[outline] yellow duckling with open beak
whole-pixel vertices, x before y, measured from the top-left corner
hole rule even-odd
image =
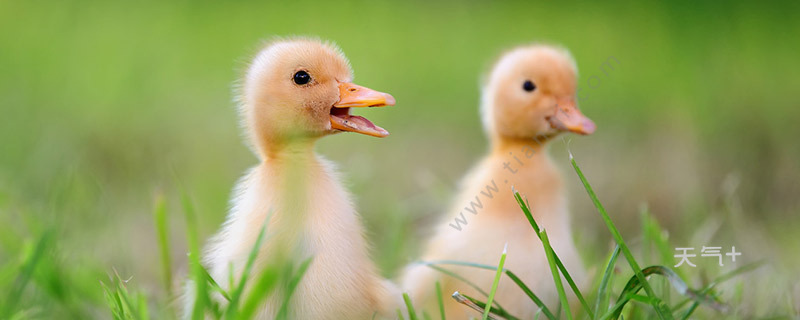
[[[372,319],[375,313],[391,317],[397,308],[392,285],[380,277],[369,255],[363,228],[348,192],[343,188],[333,164],[314,153],[314,146],[318,139],[338,132],[354,132],[376,137],[385,137],[390,133],[363,117],[349,114],[353,108],[390,106],[396,103],[391,95],[353,84],[351,66],[341,50],[333,44],[311,39],[289,39],[272,42],[257,54],[246,73],[241,90],[241,112],[248,137],[261,162],[242,177],[235,190],[231,209],[221,231],[211,240],[206,253],[206,264],[217,283],[226,287],[230,271],[238,280],[262,227],[266,224],[266,239],[258,255],[250,278],[255,278],[271,263],[278,261],[293,261],[295,266],[312,257],[311,263],[291,298],[288,319]],[[282,293],[272,293],[259,315],[259,319],[273,319],[283,298]]]
[[[505,53],[495,65],[483,88],[481,113],[485,129],[490,141],[490,152],[464,179],[452,209],[445,217],[445,222],[436,229],[422,256],[423,261],[455,260],[496,266],[506,242],[509,250],[504,267],[515,272],[549,307],[554,308],[558,298],[547,260],[540,241],[513,197],[512,186],[529,200],[535,220],[546,229],[552,245],[567,269],[579,285],[585,274],[572,238],[566,199],[559,171],[547,155],[546,144],[560,133],[571,132],[585,135],[594,132],[595,124],[578,110],[576,102],[576,64],[567,50],[543,45],[519,47]],[[449,298],[455,290],[473,297],[484,297],[465,283],[422,264],[413,264],[406,269],[402,283],[416,305],[431,314],[438,314],[434,286],[440,280],[445,301],[447,319],[467,319],[481,315]],[[504,275],[494,298],[511,314],[522,319],[532,319],[539,308],[510,280]],[[493,281],[494,271],[462,266],[442,265],[476,284],[488,292]]]

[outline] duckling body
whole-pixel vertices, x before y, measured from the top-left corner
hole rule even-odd
[[[380,277],[370,259],[361,224],[348,194],[339,183],[333,164],[309,152],[308,154],[294,154],[268,159],[248,173],[238,187],[239,193],[228,221],[211,250],[211,272],[215,279],[226,279],[229,262],[233,264],[236,274],[240,273],[247,260],[249,253],[264,222],[272,214],[267,226],[269,237],[262,248],[262,252],[253,270],[263,270],[270,258],[278,259],[277,255],[287,255],[297,263],[307,258],[312,258],[312,262],[292,298],[292,318],[303,319],[368,319],[377,311],[391,290]],[[273,297],[259,318],[272,319],[280,306],[282,296]],[[283,188],[291,181],[297,185],[290,188]],[[303,170],[302,174],[292,174],[293,170]],[[305,217],[293,216],[301,211]],[[297,177],[308,181],[297,181]]]
[[[464,179],[453,206],[445,218],[445,222],[436,228],[421,257],[423,261],[455,260],[497,266],[504,244],[509,244],[505,267],[513,271],[552,309],[558,300],[548,263],[540,241],[513,197],[512,186],[529,200],[534,219],[546,230],[556,252],[577,283],[582,283],[585,277],[579,256],[573,242],[566,198],[560,173],[547,154],[547,142],[564,130],[587,134],[594,130],[594,125],[579,113],[571,98],[575,92],[575,64],[564,50],[543,46],[519,47],[504,55],[493,70],[483,92],[483,114],[485,127],[491,142],[490,152]],[[403,289],[409,292],[413,300],[429,313],[437,311],[433,288],[436,281],[441,281],[447,319],[466,319],[477,316],[476,312],[448,297],[456,291],[478,298],[485,298],[481,293],[463,282],[424,265],[411,264],[403,276]],[[532,319],[539,309],[516,284],[503,275],[494,299],[513,315],[522,319]],[[462,266],[440,265],[474,283],[488,293],[494,278],[494,271]],[[568,109],[556,111],[557,104]],[[569,118],[557,112],[570,112]]]
[[[448,216],[448,220],[436,229],[421,259],[425,261],[453,260],[493,265],[497,265],[503,246],[508,243],[508,253],[504,268],[514,271],[549,307],[558,301],[548,264],[541,243],[513,197],[511,186],[527,197],[537,223],[546,229],[555,250],[576,281],[580,282],[584,278],[580,260],[571,237],[567,208],[560,177],[555,166],[546,154],[538,152],[531,158],[523,156],[529,145],[513,145],[502,146],[492,155],[482,161],[464,180],[455,207],[449,211],[457,214]],[[436,281],[441,281],[448,319],[468,319],[476,316],[475,312],[453,301],[449,297],[455,290],[476,298],[483,295],[461,281],[454,279],[426,266],[410,266],[404,278],[404,290],[411,292],[415,301],[426,305],[427,311],[437,307],[424,301],[435,301],[431,291]],[[532,318],[538,309],[522,290],[504,275],[496,292],[496,300],[513,315],[523,319]],[[493,271],[469,267],[442,265],[474,283],[486,291],[491,287],[494,275]],[[516,154],[525,164],[514,168],[517,172],[512,174],[503,164],[514,160],[508,152]],[[476,196],[480,199],[482,207],[473,214],[465,208],[472,208],[471,203],[478,203]],[[467,223],[461,225],[461,232],[450,225],[458,225],[453,219],[461,219],[462,212]]]
[[[378,275],[377,269],[370,259],[362,225],[348,193],[342,186],[334,165],[314,152],[314,145],[319,138],[338,132],[348,131],[381,137],[389,134],[364,118],[348,114],[351,107],[377,107],[394,104],[394,99],[389,95],[349,83],[353,77],[349,64],[339,49],[331,44],[309,39],[290,39],[271,43],[256,56],[244,80],[241,101],[245,127],[252,145],[260,160],[238,183],[227,220],[218,234],[211,240],[206,253],[206,263],[212,276],[223,288],[227,288],[229,275],[239,278],[263,225],[267,228],[265,240],[257,256],[249,278],[255,279],[270,266],[290,262],[296,267],[310,257],[312,261],[289,300],[288,319],[371,319],[375,315],[392,315],[396,307],[393,286]],[[285,298],[283,288],[270,294],[259,315],[261,319],[274,319]]]

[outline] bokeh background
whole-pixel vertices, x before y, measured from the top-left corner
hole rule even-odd
[[[262,41],[273,36],[310,35],[335,41],[351,59],[357,83],[395,95],[397,107],[357,111],[393,133],[386,140],[345,133],[321,140],[318,152],[339,163],[366,223],[375,258],[385,275],[393,277],[404,264],[414,259],[429,227],[439,222],[462,175],[487,149],[478,113],[480,79],[501,52],[516,45],[537,42],[560,43],[571,50],[580,68],[581,109],[598,124],[598,133],[587,137],[566,136],[550,148],[567,181],[577,241],[590,270],[609,252],[611,238],[567,162],[566,140],[605,205],[629,241],[640,237],[640,213],[644,205],[668,232],[672,247],[737,246],[743,262],[765,260],[768,266],[745,276],[737,292],[755,296],[741,303],[748,314],[763,315],[798,306],[800,255],[800,98],[799,61],[800,7],[797,2],[766,4],[738,2],[717,5],[683,1],[664,3],[549,3],[461,1],[252,2],[246,1],[0,1],[0,287],[12,286],[21,263],[42,233],[52,232],[55,241],[46,270],[37,275],[19,303],[37,316],[107,317],[99,282],[114,270],[156,297],[163,297],[153,219],[154,198],[163,194],[169,205],[172,252],[177,280],[186,269],[186,241],[178,191],[183,187],[197,209],[201,238],[208,238],[224,220],[233,183],[257,160],[243,142],[231,89]],[[730,269],[710,264],[681,271],[694,280]],[[612,57],[620,62],[610,69],[602,65]]]

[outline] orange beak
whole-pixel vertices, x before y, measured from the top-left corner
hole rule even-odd
[[[380,92],[351,83],[340,83],[339,88],[340,100],[333,105],[330,116],[331,122],[331,127],[336,130],[354,132],[377,137],[384,137],[389,135],[389,132],[382,128],[375,125],[364,117],[352,115],[349,112],[351,107],[377,107],[390,106],[396,103],[395,99],[389,94]]]
[[[596,129],[594,122],[580,112],[574,98],[570,98],[566,99],[559,99],[556,106],[555,115],[546,117],[552,128],[562,131],[567,131],[577,133],[583,135],[588,135],[593,133]]]

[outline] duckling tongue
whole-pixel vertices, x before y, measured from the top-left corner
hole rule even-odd
[[[346,114],[340,114],[336,115],[332,114],[330,116],[332,129],[354,132],[368,135],[376,137],[385,137],[389,135],[388,131],[380,127],[375,125],[364,117]]]

